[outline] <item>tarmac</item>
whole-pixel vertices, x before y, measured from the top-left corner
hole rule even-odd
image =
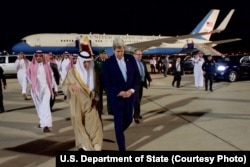
[[[129,128],[125,131],[127,151],[246,151],[250,150],[250,144],[249,140],[250,136],[250,101],[249,97],[250,87],[250,81],[245,80],[232,83],[223,81],[214,83],[214,92],[206,91],[203,88],[195,89],[192,74],[187,74],[182,77],[181,88],[172,87],[172,74],[165,77],[161,74],[151,74],[153,81],[148,89],[144,89],[144,93],[141,105],[141,114],[143,118],[139,124],[133,122]],[[76,151],[74,143],[74,135],[69,116],[68,102],[64,100],[62,95],[57,96],[52,115],[53,119],[53,126],[52,133],[44,134],[41,129],[36,128],[38,124],[38,117],[32,100],[25,101],[21,95],[21,89],[14,77],[7,79],[8,86],[4,91],[4,104],[6,112],[0,114],[0,166],[9,167],[52,167],[56,166],[56,151]],[[113,121],[113,117],[107,113],[106,104],[106,97],[104,97],[104,113],[102,116],[104,128],[104,134],[103,151],[116,151],[118,150],[115,138]]]

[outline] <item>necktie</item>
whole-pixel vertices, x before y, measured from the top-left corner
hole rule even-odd
[[[140,73],[141,77],[141,81],[144,81],[144,75],[145,77],[144,69],[143,65],[141,61],[138,61]]]
[[[124,64],[122,60],[118,60],[118,64],[119,66],[125,81],[127,81],[127,77],[125,64]]]

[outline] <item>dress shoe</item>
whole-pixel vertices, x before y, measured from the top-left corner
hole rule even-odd
[[[86,151],[82,148],[79,148],[78,151]]]
[[[3,107],[4,106],[0,107],[0,113],[1,113],[5,112],[5,108]]]
[[[210,89],[211,92],[213,92],[213,89]]]
[[[41,124],[36,125],[38,126],[34,126],[34,128],[39,129],[43,128],[39,125]]]
[[[144,117],[140,116],[139,115],[139,119],[142,119]]]
[[[44,133],[48,133],[52,131],[48,128],[50,127],[45,126],[43,130]]]
[[[31,98],[25,97],[24,100],[31,100]]]
[[[140,123],[139,118],[134,118],[135,123],[139,124]]]

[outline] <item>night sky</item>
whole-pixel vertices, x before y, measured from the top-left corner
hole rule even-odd
[[[220,44],[214,48],[222,52],[228,52],[249,51],[250,38],[249,34],[250,28],[250,9],[247,0],[170,0],[158,0],[144,1],[140,0],[114,1],[116,0],[109,1],[81,0],[59,1],[52,0],[36,1],[31,2],[23,0],[15,2],[11,1],[0,2],[1,7],[0,12],[1,23],[0,36],[0,50],[4,50],[10,51],[11,47],[23,37],[27,35],[38,33],[95,33],[118,34],[145,35],[162,35],[171,36],[182,35],[190,33],[193,29],[208,12],[213,8],[221,10],[218,17],[215,27],[216,28],[231,9],[236,9],[226,29],[219,34],[212,35],[211,40],[219,40],[235,38],[240,38],[243,40],[226,44]]]

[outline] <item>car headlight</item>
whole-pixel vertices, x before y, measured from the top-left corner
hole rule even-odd
[[[218,66],[217,69],[219,71],[224,71],[226,68],[226,66]]]

